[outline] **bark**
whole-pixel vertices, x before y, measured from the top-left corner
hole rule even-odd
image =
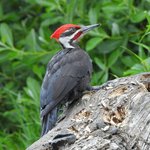
[[[94,93],[87,93],[79,100],[75,102],[67,109],[66,115],[64,119],[60,120],[52,130],[48,134],[44,136],[27,148],[27,150],[58,150],[90,150],[88,149],[95,150],[150,150],[150,73],[143,73],[137,75],[128,77],[120,78],[110,81],[102,85],[98,91]]]

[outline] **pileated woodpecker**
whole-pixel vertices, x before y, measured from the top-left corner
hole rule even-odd
[[[89,31],[94,28],[99,26],[99,24],[96,24],[88,26],[83,26],[71,24],[65,24],[67,25],[63,25],[56,30],[51,36],[52,39],[53,37],[57,41],[62,45],[63,49],[56,54],[48,63],[46,73],[42,84],[40,97],[41,115],[42,127],[42,131],[41,136],[42,136],[48,132],[49,130],[53,128],[57,120],[57,106],[66,100],[72,99],[75,100],[81,97],[83,91],[87,90],[91,89],[90,88],[89,84],[92,71],[92,63],[90,58],[88,54],[80,48],[77,44],[78,39],[82,36],[88,31]]]

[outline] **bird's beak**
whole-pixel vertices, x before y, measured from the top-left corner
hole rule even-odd
[[[92,25],[86,26],[82,26],[81,29],[82,32],[85,33],[95,28],[100,26],[100,24],[94,24]]]

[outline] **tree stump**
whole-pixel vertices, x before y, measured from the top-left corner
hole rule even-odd
[[[102,85],[98,91],[94,93],[86,93],[83,97],[68,108],[65,118],[59,121],[56,125],[48,134],[44,136],[27,148],[27,150],[91,150],[149,150],[150,148],[150,73],[143,73],[137,75],[121,78],[116,79],[108,82]]]

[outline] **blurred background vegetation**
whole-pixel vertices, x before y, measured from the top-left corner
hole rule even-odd
[[[49,60],[61,47],[54,40],[50,40],[49,37],[57,27],[63,24],[69,23],[89,25],[89,24],[100,23],[102,24],[101,28],[92,31],[81,40],[80,46],[88,52],[93,61],[94,71],[92,81],[92,85],[98,85],[114,78],[150,71],[150,0],[68,0],[1,0],[0,3],[0,149],[5,150],[23,150],[33,142],[39,138],[40,134],[39,101],[39,96],[40,88],[47,64]]]

